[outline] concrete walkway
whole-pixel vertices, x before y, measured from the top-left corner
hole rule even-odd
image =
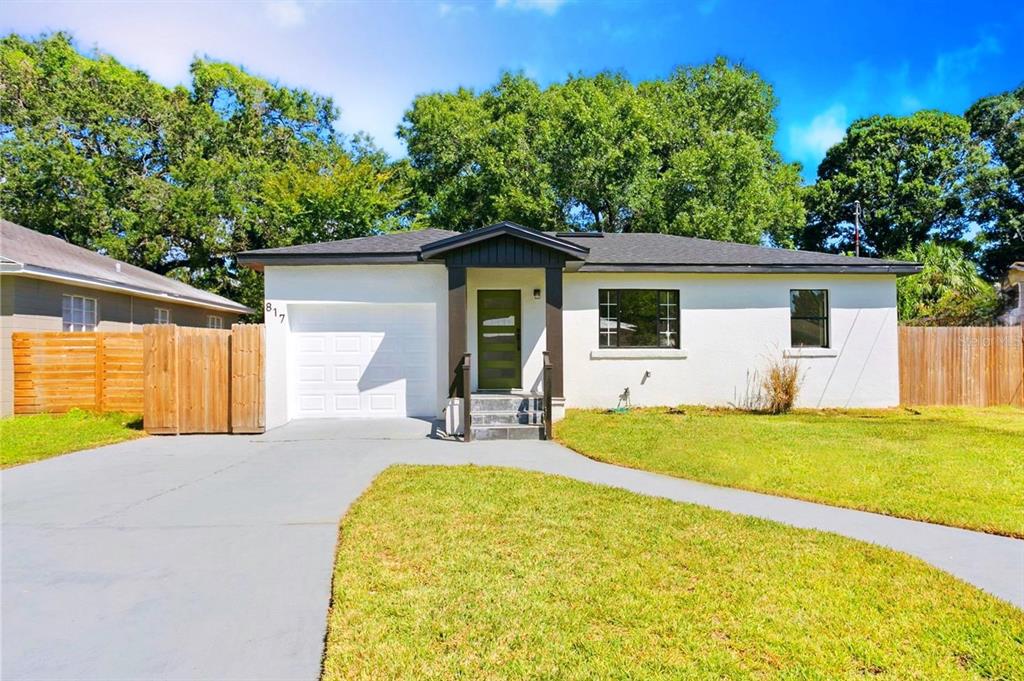
[[[430,425],[416,420],[384,422],[299,422],[257,437],[203,436],[146,439],[78,453],[2,472],[3,514],[2,557],[2,679],[316,679],[319,671],[338,521],[344,512],[381,471],[394,463],[500,465],[540,471],[815,529],[831,531],[911,553],[1024,609],[1024,541],[701,484],[594,462],[549,442],[450,443],[429,439]]]

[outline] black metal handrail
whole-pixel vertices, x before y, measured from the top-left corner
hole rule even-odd
[[[463,422],[463,442],[469,442],[472,440],[471,419],[471,353],[465,353],[460,364],[461,371],[461,375]]]
[[[543,421],[544,435],[546,440],[552,439],[552,376],[553,366],[547,351],[543,351]]]

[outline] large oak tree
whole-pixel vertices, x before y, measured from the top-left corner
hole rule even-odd
[[[754,243],[767,239],[786,244],[803,223],[798,166],[783,163],[773,144],[775,99],[770,86],[755,73],[721,58],[710,64],[677,70],[670,78],[635,84],[614,73],[572,77],[543,89],[521,74],[505,74],[493,88],[479,93],[466,89],[417,96],[398,131],[408,146],[419,215],[433,226],[462,231],[506,218],[544,229],[597,229],[615,231],[656,231]]]
[[[800,237],[802,247],[818,250],[852,251],[854,247],[854,213],[856,200],[861,203],[861,253],[890,258],[903,248],[914,248],[931,239],[952,243],[963,237],[971,222],[972,186],[989,160],[986,152],[971,136],[970,126],[962,117],[938,111],[922,111],[906,117],[875,116],[855,121],[848,129],[844,138],[829,150],[819,167],[817,182],[806,191],[807,225]]]
[[[1015,89],[979,100],[965,114],[974,138],[984,146],[991,155],[992,163],[985,168],[980,179],[976,183],[976,209],[974,214],[981,227],[979,238],[981,265],[988,277],[994,280],[1005,276],[1010,265],[1016,261],[1024,261],[1024,84]]]
[[[104,54],[82,55],[64,33],[29,41],[13,34],[0,41],[0,198],[0,213],[12,221],[259,307],[263,289],[256,273],[237,269],[232,255],[239,250],[364,235],[394,227],[406,197],[403,168],[390,165],[384,156],[361,141],[344,137],[333,129],[339,113],[330,98],[269,82],[233,65],[198,59],[191,65],[191,87],[166,88]]]

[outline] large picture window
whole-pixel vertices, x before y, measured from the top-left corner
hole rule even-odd
[[[96,313],[97,309],[96,299],[87,297],[72,295],[63,295],[62,302],[62,327],[64,332],[89,332],[95,330],[97,317]]]
[[[829,314],[828,291],[821,289],[795,289],[790,291],[791,327],[791,346],[795,348],[805,347],[829,348]]]
[[[599,311],[600,317],[599,348],[679,348],[679,292],[674,290],[616,289],[600,289],[599,294]]]

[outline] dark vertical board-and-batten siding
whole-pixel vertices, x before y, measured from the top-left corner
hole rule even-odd
[[[448,267],[564,267],[565,255],[554,250],[507,235],[503,235],[454,250],[444,256]]]

